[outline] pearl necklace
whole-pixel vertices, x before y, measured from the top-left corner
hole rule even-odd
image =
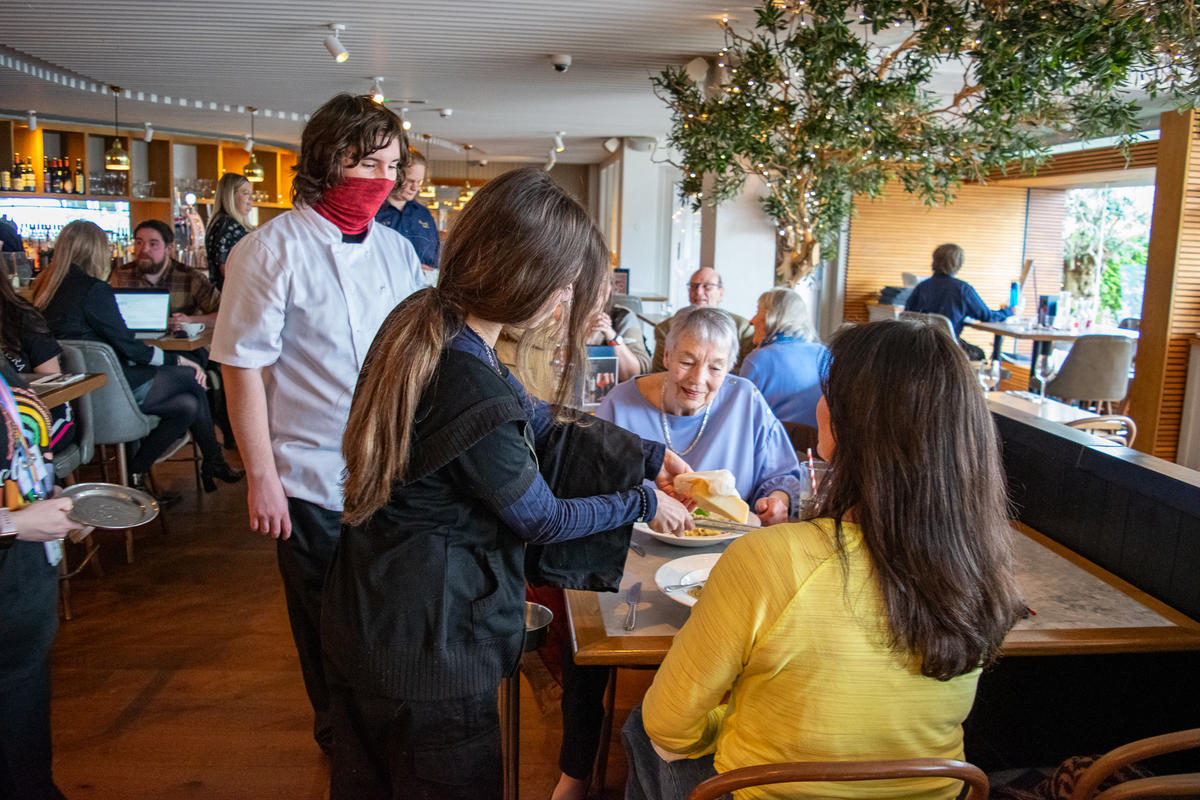
[[[660,420],[667,448],[674,449],[672,444],[665,407],[667,381],[664,375],[659,410]],[[687,455],[698,443],[703,435],[708,421],[711,408],[711,402],[706,404],[700,428],[689,446],[684,450],[676,452],[681,456]]]

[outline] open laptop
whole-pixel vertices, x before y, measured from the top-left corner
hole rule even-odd
[[[140,339],[156,339],[166,335],[168,324],[170,301],[170,292],[155,289],[119,288],[113,290],[118,308],[127,327]]]

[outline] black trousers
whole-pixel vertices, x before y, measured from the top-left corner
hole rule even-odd
[[[334,744],[332,752],[330,800],[499,800],[502,795],[501,751],[496,688],[470,697],[432,701],[410,701],[387,698],[353,689],[331,672],[329,681]]]
[[[16,800],[64,800],[52,779],[50,650],[57,628],[57,576],[55,567],[48,565],[42,543],[17,541],[0,554],[0,798]]]
[[[160,416],[160,422],[140,443],[136,453],[129,460],[129,470],[133,473],[146,473],[158,457],[165,453],[168,447],[190,430],[205,460],[222,457],[220,447],[216,439],[206,393],[195,381],[195,372],[190,366],[166,365],[157,368],[149,390],[140,407],[144,413]]]
[[[333,743],[329,717],[329,693],[326,680],[320,639],[320,606],[325,575],[331,562],[341,528],[341,512],[329,510],[309,502],[288,497],[292,533],[288,539],[280,539],[277,544],[277,560],[284,587],[290,624],[299,659],[306,690],[314,712],[314,738],[327,753]]]
[[[609,668],[600,666],[581,666],[574,663],[569,639],[564,639],[562,659],[563,679],[563,692],[561,702],[562,728],[563,732],[559,758],[559,769],[568,776],[582,781],[591,775],[599,747],[604,710],[603,701],[609,675]]]

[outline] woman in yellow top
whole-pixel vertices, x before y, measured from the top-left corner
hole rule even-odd
[[[994,660],[1021,606],[1015,581],[1003,475],[992,420],[959,346],[948,334],[923,323],[887,321],[844,330],[833,341],[818,408],[819,452],[834,468],[818,519],[764,528],[733,543],[717,563],[688,622],[678,634],[639,711],[635,710],[623,732],[631,765],[626,798],[682,798],[703,778],[739,767],[775,762],[963,757],[962,724],[972,705],[980,669]],[[787,784],[740,792],[738,797],[956,797],[958,781],[932,778],[913,781]]]

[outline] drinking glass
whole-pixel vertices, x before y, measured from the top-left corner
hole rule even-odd
[[[1001,365],[998,359],[985,360],[981,361],[978,370],[978,379],[982,387],[989,392],[995,390],[999,383],[1001,375]]]
[[[826,491],[826,480],[832,472],[832,468],[829,463],[822,461],[813,461],[811,470],[807,460],[800,460],[800,482],[799,513],[800,519],[807,519],[813,516]]]
[[[1046,385],[1057,373],[1057,367],[1052,353],[1044,353],[1038,356],[1035,365],[1034,375],[1039,384],[1039,403],[1045,403],[1045,395]]]

